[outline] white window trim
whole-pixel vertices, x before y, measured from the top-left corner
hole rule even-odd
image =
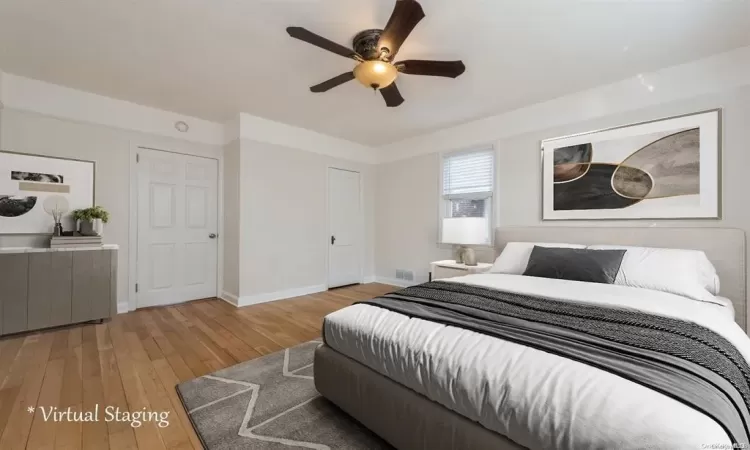
[[[438,190],[438,200],[439,206],[438,211],[437,244],[443,246],[450,246],[454,244],[443,243],[441,238],[442,234],[442,222],[445,217],[446,209],[446,200],[443,194],[444,183],[443,176],[445,158],[449,156],[486,151],[491,151],[493,155],[492,162],[493,184],[490,207],[490,216],[488,221],[490,241],[487,245],[477,247],[494,247],[494,232],[497,213],[496,209],[498,205],[497,197],[497,187],[498,183],[497,176],[497,150],[495,144],[487,144],[485,145],[478,145],[467,149],[443,151],[439,153]]]

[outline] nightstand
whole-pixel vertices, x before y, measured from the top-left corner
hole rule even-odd
[[[487,263],[479,263],[475,266],[468,266],[464,264],[455,262],[455,260],[443,260],[430,263],[430,281],[435,280],[454,277],[463,276],[471,274],[482,273],[489,271],[493,264]]]

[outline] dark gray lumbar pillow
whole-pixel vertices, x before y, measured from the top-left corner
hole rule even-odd
[[[626,250],[597,250],[544,247],[534,246],[531,253],[526,269],[523,275],[548,278],[562,279],[598,283],[613,284],[618,273]]]

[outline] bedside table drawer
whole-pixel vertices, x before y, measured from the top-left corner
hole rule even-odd
[[[433,280],[469,275],[469,271],[465,270],[445,267],[437,266],[434,270],[432,277]]]

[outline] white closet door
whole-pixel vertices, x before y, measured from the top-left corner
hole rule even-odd
[[[360,188],[360,173],[351,171],[330,168],[328,175],[329,227],[330,231],[329,242],[329,287],[334,287],[358,283],[362,282],[361,223]]]

